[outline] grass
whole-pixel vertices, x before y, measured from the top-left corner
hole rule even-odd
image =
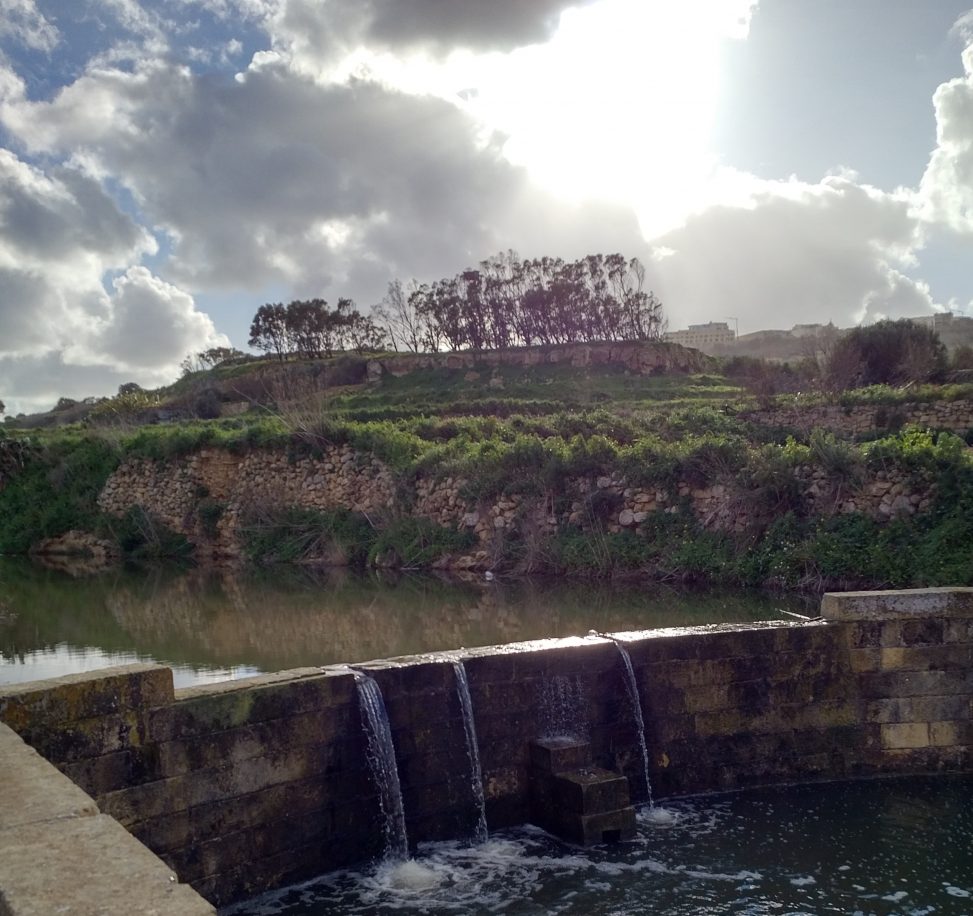
[[[774,517],[771,526],[731,537],[704,531],[685,509],[649,519],[641,535],[608,533],[604,524],[614,507],[592,500],[587,530],[564,527],[547,546],[505,543],[497,554],[514,564],[530,554],[531,567],[578,575],[637,575],[740,584],[775,582],[788,586],[843,582],[866,585],[973,581],[973,568],[954,542],[973,537],[973,474],[965,441],[953,435],[909,428],[854,445],[821,430],[804,433],[751,426],[742,410],[754,402],[742,388],[718,373],[636,377],[612,365],[579,370],[563,365],[485,369],[472,376],[465,370],[435,369],[382,378],[378,384],[323,387],[362,372],[363,360],[286,365],[292,390],[314,394],[302,402],[273,400],[262,380],[280,372],[270,360],[230,365],[187,377],[153,397],[185,397],[211,383],[264,385],[267,404],[233,418],[105,429],[65,427],[28,433],[0,431],[30,456],[0,492],[0,552],[21,553],[38,540],[77,527],[109,533],[132,553],[179,554],[187,546],[143,514],[109,522],[99,513],[95,498],[117,463],[132,457],[167,462],[207,446],[243,454],[253,449],[285,449],[292,455],[319,455],[329,446],[347,445],[382,459],[407,495],[417,477],[465,479],[467,499],[488,501],[510,493],[566,498],[565,481],[621,472],[631,486],[663,489],[721,481],[740,487],[751,505]],[[469,549],[470,538],[424,522],[388,517],[376,527],[350,513],[318,513],[278,506],[277,514],[248,521],[247,540],[250,557],[268,563],[304,561],[330,554],[357,565],[394,558],[396,565],[427,566],[442,554]],[[938,500],[933,512],[883,525],[855,515],[830,519],[808,518],[794,471],[801,466],[816,466],[850,490],[868,474],[899,471],[923,486],[935,483]],[[973,397],[973,384],[903,390],[877,386],[841,396],[844,405],[871,404],[891,412],[907,401]],[[215,533],[225,506],[205,499],[199,510],[203,529]]]

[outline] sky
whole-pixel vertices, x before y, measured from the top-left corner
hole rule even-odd
[[[618,252],[642,260],[672,328],[730,319],[743,332],[833,320],[839,326],[946,310],[973,315],[973,11],[970,0],[61,0],[0,0],[0,397],[9,413],[49,408],[57,398],[112,394],[126,381],[153,387],[174,380],[185,355],[219,344],[246,349],[250,320],[263,302],[351,296],[363,311],[380,301],[391,279],[428,281],[451,275],[509,248],[524,258]]]

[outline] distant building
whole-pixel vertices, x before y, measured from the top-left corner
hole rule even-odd
[[[734,332],[726,322],[710,322],[703,324],[690,325],[688,329],[665,333],[665,340],[682,345],[706,351],[718,346],[732,344],[735,338]]]

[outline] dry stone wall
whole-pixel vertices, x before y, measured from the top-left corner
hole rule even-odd
[[[708,530],[744,531],[763,519],[759,499],[732,479],[702,484],[678,480],[672,487],[630,486],[621,474],[565,480],[560,498],[510,493],[477,501],[470,496],[470,481],[459,478],[419,478],[411,492],[405,492],[382,461],[346,446],[328,447],[322,457],[293,458],[283,451],[256,450],[243,455],[208,448],[170,463],[141,459],[126,462],[111,476],[99,498],[99,506],[109,514],[122,515],[133,506],[141,506],[172,529],[187,534],[201,556],[232,557],[240,555],[239,530],[242,520],[264,508],[298,507],[317,509],[343,508],[366,514],[376,524],[395,512],[408,511],[449,528],[474,532],[477,546],[464,555],[443,558],[440,565],[461,569],[489,569],[501,553],[504,542],[514,534],[529,547],[539,547],[562,526],[638,533],[658,512],[673,513],[686,504]],[[822,469],[806,466],[792,472],[808,512],[824,516],[860,512],[881,520],[928,510],[935,492],[930,485],[920,486],[901,473],[879,471],[853,487],[830,479]],[[201,516],[205,502],[220,507],[215,522],[208,525]]]
[[[965,399],[955,401],[941,401],[925,403],[906,403],[895,405],[860,405],[850,406],[830,405],[777,407],[746,412],[744,418],[761,425],[810,431],[817,428],[824,429],[843,437],[859,436],[881,429],[898,428],[907,424],[935,430],[948,430],[963,436],[973,428],[973,401]]]
[[[367,379],[375,382],[386,374],[402,376],[418,370],[447,369],[477,372],[508,366],[524,368],[546,365],[565,365],[579,369],[608,364],[619,365],[633,374],[646,375],[680,372],[688,373],[706,371],[714,365],[714,360],[698,351],[672,343],[655,341],[590,342],[490,350],[478,352],[470,351],[428,354],[391,354],[367,363]]]

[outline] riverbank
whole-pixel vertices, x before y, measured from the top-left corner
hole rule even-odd
[[[757,403],[732,376],[689,364],[665,375],[635,373],[626,363],[597,362],[586,348],[587,363],[498,364],[480,367],[416,366],[400,376],[387,369],[373,382],[284,393],[231,418],[139,426],[90,425],[29,434],[8,432],[0,440],[0,553],[46,552],[191,557],[198,563],[301,564],[463,571],[496,575],[545,575],[805,589],[973,584],[973,560],[963,546],[973,540],[973,463],[966,443],[973,420],[973,390],[956,385],[899,390],[878,386],[831,399],[791,395]]]

